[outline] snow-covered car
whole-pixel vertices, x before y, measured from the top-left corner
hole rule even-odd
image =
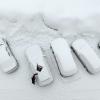
[[[54,40],[51,42],[51,48],[57,63],[60,74],[64,77],[69,76],[71,76],[77,73],[78,72],[78,68],[77,68],[75,63],[71,52],[71,48],[69,46],[67,42],[64,38],[58,38]]]
[[[11,51],[7,41],[3,38],[0,38],[0,67],[3,72],[10,73],[16,70],[18,66],[18,64],[12,52]]]
[[[72,44],[72,49],[73,49],[75,53],[78,57],[82,63],[90,73],[96,73],[100,71],[100,58],[99,57],[93,49],[88,43],[86,40],[82,39],[79,39],[75,40]]]
[[[42,50],[39,45],[35,45],[28,47],[25,53],[25,54],[30,65],[30,67],[32,71],[32,82],[34,85],[36,81],[37,82],[39,86],[45,86],[49,84],[53,81],[53,78],[49,68],[48,69],[48,65],[44,57],[44,55],[42,51]]]

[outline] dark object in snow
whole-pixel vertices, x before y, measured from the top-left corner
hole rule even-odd
[[[32,78],[32,83],[35,84],[36,79],[36,75],[38,75],[38,73],[35,73]]]
[[[98,44],[98,48],[100,49],[100,41]]]
[[[37,64],[37,71],[42,72],[40,71],[44,68],[43,67]]]

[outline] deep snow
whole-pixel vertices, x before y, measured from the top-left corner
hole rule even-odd
[[[10,44],[11,48],[19,63],[19,69],[15,72],[9,75],[4,73],[0,71],[0,98],[3,100],[13,100],[11,99],[18,100],[55,100],[53,99],[62,100],[67,100],[65,99],[72,100],[90,100],[88,99],[95,100],[99,100],[100,96],[100,73],[95,75],[92,75],[88,73],[78,60],[74,54],[73,55],[78,68],[79,68],[79,72],[77,76],[70,78],[62,78],[59,73],[55,61],[51,52],[49,48],[50,43],[53,39],[58,37],[62,37],[66,39],[70,45],[72,41],[78,38],[85,38],[97,53],[100,57],[100,50],[98,50],[97,45],[97,44],[100,39],[100,15],[91,16],[87,18],[83,19],[74,18],[65,18],[57,19],[49,16],[49,17],[42,14],[27,15],[23,15],[17,14],[11,15],[1,14],[0,17],[0,34],[5,36]],[[30,69],[27,61],[24,54],[25,49],[30,45],[34,45],[32,44],[39,44],[47,56],[48,64],[50,65],[50,69],[52,73],[54,78],[54,82],[50,85],[46,87],[42,87],[42,88],[36,85],[31,84],[31,71]]]

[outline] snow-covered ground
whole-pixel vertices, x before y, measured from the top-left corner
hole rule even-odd
[[[100,73],[95,75],[93,75],[89,74],[81,64],[75,55],[73,54],[76,63],[78,68],[79,68],[79,72],[75,77],[69,78],[62,78],[59,73],[55,61],[51,52],[49,48],[50,42],[54,39],[58,37],[62,37],[66,39],[70,45],[72,41],[78,38],[85,38],[97,53],[100,57],[100,50],[98,50],[97,45],[97,44],[100,39],[100,14],[96,15],[84,18],[84,19],[66,17],[66,18],[55,19],[54,17],[41,14],[27,15],[29,14],[1,14],[0,17],[0,34],[6,36],[7,39],[13,52],[19,63],[19,67],[17,71],[11,74],[6,74],[0,71],[0,99],[5,100],[34,100],[32,99],[39,100],[55,100],[53,99],[62,100],[67,100],[65,99],[72,100],[99,100],[100,98]],[[24,54],[25,49],[30,45],[34,45],[32,44],[39,44],[43,50],[47,57],[48,62],[50,66],[50,69],[52,73],[54,78],[54,82],[50,85],[46,87],[40,87],[31,83],[31,71],[30,69],[27,61]]]

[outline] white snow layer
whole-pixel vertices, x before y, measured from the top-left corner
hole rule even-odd
[[[62,37],[66,39],[67,42],[68,40],[69,45],[74,40],[78,38],[85,38],[97,53],[100,57],[100,50],[98,50],[97,45],[100,39],[100,15],[92,16],[89,17],[85,19],[71,18],[62,18],[58,19],[51,16],[46,16],[42,14],[28,15],[21,15],[17,14],[13,15],[1,14],[0,17],[0,34],[5,36],[7,39],[13,52],[19,63],[19,69],[15,72],[11,74],[6,74],[0,71],[0,99],[3,100],[56,100],[86,100],[99,100],[100,98],[100,73],[95,75],[93,75],[89,74],[79,61],[75,55],[73,54],[76,63],[78,68],[79,68],[79,72],[75,77],[69,78],[62,78],[59,73],[58,69],[52,54],[49,48],[50,42],[54,39],[58,37]],[[24,55],[24,52],[26,48],[30,45],[34,45],[35,44],[39,44],[47,57],[47,59],[49,66],[54,78],[54,82],[50,85],[45,87],[40,87],[31,83],[31,72],[27,61]]]

